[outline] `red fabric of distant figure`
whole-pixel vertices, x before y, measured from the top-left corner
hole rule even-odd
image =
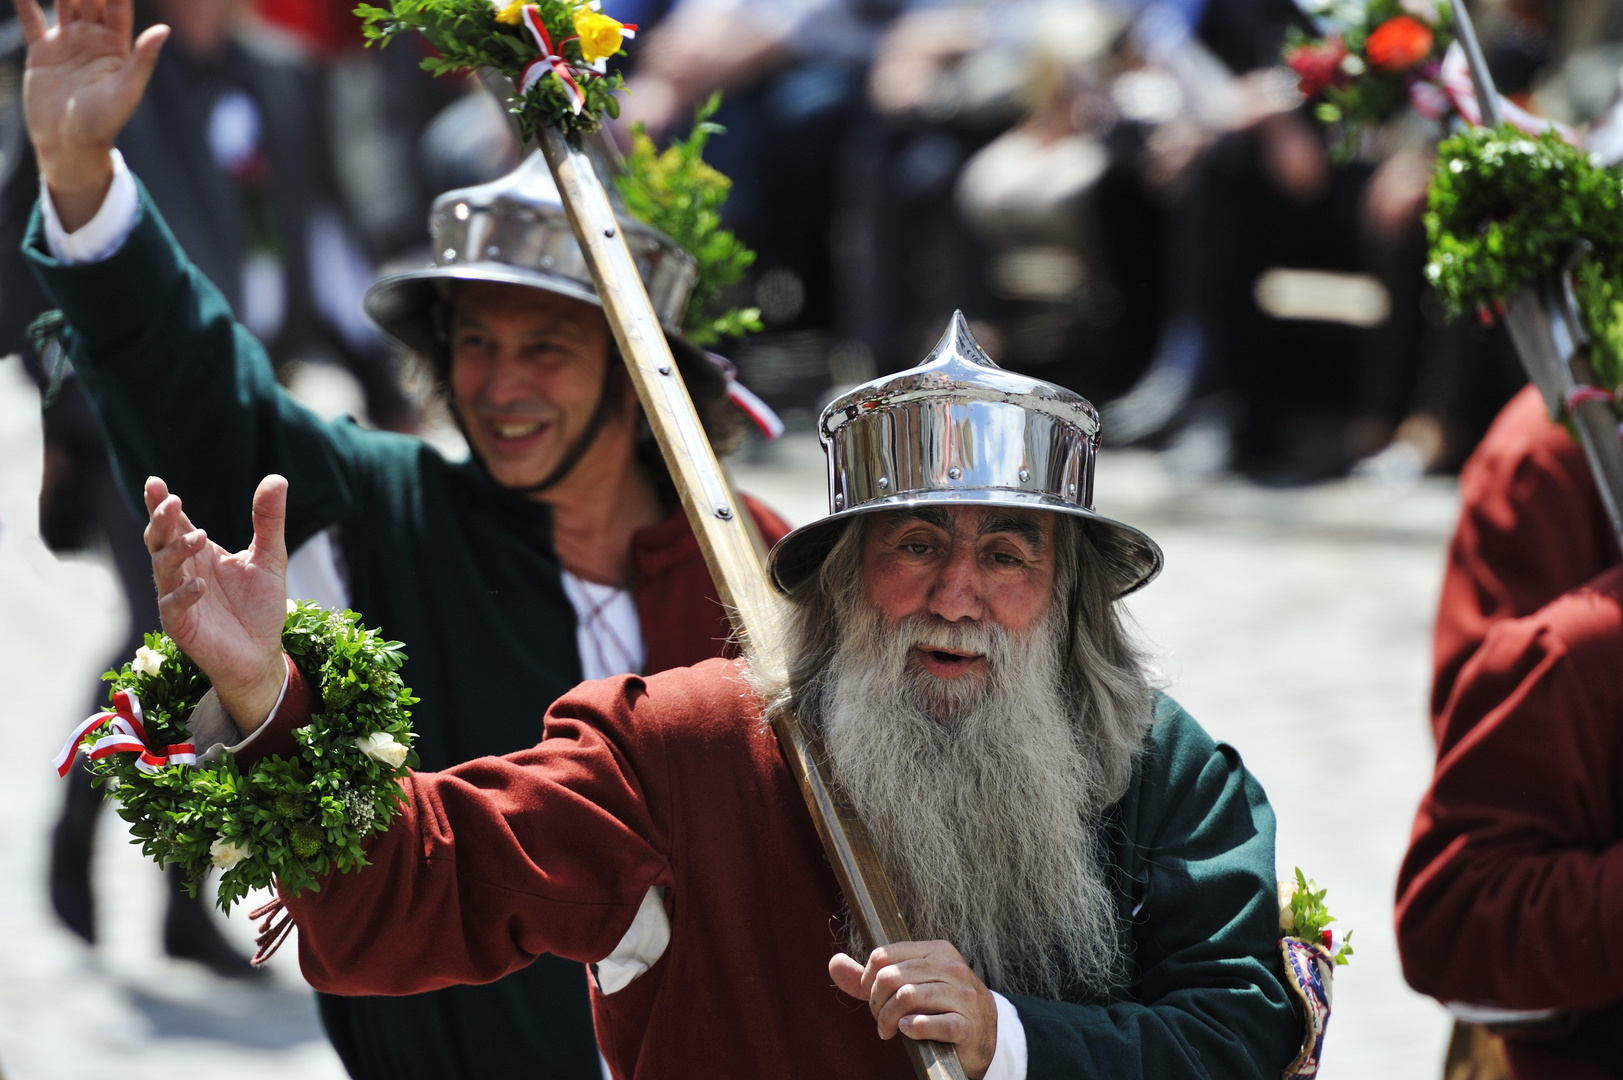
[[[1399,882],[1397,933],[1405,977],[1415,989],[1444,1001],[1484,1004],[1515,1010],[1561,1010],[1552,1032],[1515,1032],[1503,1040],[1507,1062],[1517,1080],[1623,1076],[1623,687],[1623,568],[1613,568],[1526,618],[1498,620],[1459,674],[1439,725],[1439,759],[1430,789],[1422,802]],[[1562,553],[1571,566],[1573,544]]]
[[[254,8],[259,17],[296,34],[321,52],[332,53],[361,48],[364,43],[360,28],[361,22],[353,13],[354,4],[348,0],[255,0]]]
[[[1582,450],[1563,427],[1550,421],[1538,391],[1530,384],[1506,405],[1460,475],[1461,512],[1450,547],[1434,635],[1434,684],[1430,710],[1435,734],[1442,745],[1442,719],[1458,675],[1498,619],[1525,617],[1619,562],[1619,550]]]

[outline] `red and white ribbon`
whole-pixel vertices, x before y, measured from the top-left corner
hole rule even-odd
[[[161,752],[150,746],[144,723],[144,716],[138,697],[131,690],[118,690],[113,695],[114,711],[97,713],[76,725],[65,745],[52,762],[60,776],[66,776],[81,745],[88,734],[106,723],[110,732],[89,746],[88,755],[93,761],[120,752],[138,753],[136,765],[143,772],[153,772],[170,765],[195,765],[197,760],[193,743],[170,744]]]
[[[555,74],[563,87],[574,114],[580,114],[585,104],[585,96],[576,77],[579,68],[561,55],[563,45],[577,39],[578,35],[562,39],[554,46],[537,6],[531,3],[522,9],[521,18],[541,53],[540,57],[526,66],[521,76],[518,90],[520,97],[549,73]],[[635,38],[636,24],[618,24],[621,38]],[[606,69],[606,57],[587,66],[593,73],[602,74]],[[587,5],[594,11],[601,10],[600,2]]]
[[[739,381],[736,365],[725,357],[713,352],[706,352],[706,356],[724,374],[728,397],[757,427],[768,440],[776,440],[785,432],[785,424],[772,407]]]
[[[1566,395],[1566,405],[1569,412],[1575,412],[1578,405],[1588,401],[1603,401],[1609,404],[1614,403],[1614,396],[1611,392],[1598,387],[1586,385],[1579,385],[1572,388]]]
[[[520,97],[549,72],[556,74],[571,104],[572,112],[578,116],[585,103],[585,97],[573,74],[573,66],[555,49],[536,5],[531,4],[522,8],[522,22],[529,30],[542,54],[537,60],[531,62],[523,71],[519,87]]]

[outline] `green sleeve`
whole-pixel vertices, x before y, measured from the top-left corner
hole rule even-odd
[[[1135,786],[1124,801],[1122,870],[1139,884],[1142,906],[1131,920],[1133,980],[1125,1001],[1104,1005],[1080,1005],[1023,997],[1012,998],[1027,1033],[1029,1080],[1087,1077],[1259,1078],[1277,1080],[1299,1047],[1301,1032],[1279,973],[1277,891],[1274,862],[1275,821],[1265,795],[1231,748],[1215,743],[1180,709],[1164,698]]]
[[[23,250],[48,296],[65,314],[69,328],[64,338],[77,374],[96,407],[110,447],[116,476],[133,506],[139,508],[145,477],[158,474],[181,496],[193,521],[229,550],[244,547],[252,538],[250,507],[253,490],[264,475],[276,471],[289,478],[289,548],[348,514],[359,432],[350,424],[327,424],[293,402],[277,384],[268,358],[259,342],[234,320],[220,292],[187,260],[143,186],[138,221],[122,248],[103,262],[65,267],[49,256],[40,211],[36,205]]]

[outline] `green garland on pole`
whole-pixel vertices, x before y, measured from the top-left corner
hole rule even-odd
[[[1452,314],[1473,307],[1493,308],[1525,285],[1579,257],[1573,273],[1575,298],[1594,345],[1591,356],[1597,375],[1609,389],[1623,384],[1623,170],[1595,166],[1584,151],[1567,143],[1555,131],[1529,136],[1506,124],[1498,129],[1470,128],[1440,143],[1425,220],[1431,250],[1425,275]]]
[[[363,841],[389,827],[406,796],[396,781],[414,764],[409,707],[417,701],[397,673],[406,658],[401,645],[361,626],[355,612],[330,613],[311,602],[289,603],[282,645],[319,694],[322,710],[294,734],[300,750],[296,759],[267,758],[244,774],[229,753],[210,766],[171,765],[150,773],[137,769],[133,753],[115,753],[90,765],[145,854],[162,864],[179,865],[191,891],[211,868],[222,869],[216,902],[224,911],[250,891],[275,885],[292,895],[318,887],[318,879],[332,871],[348,872],[366,864]],[[152,744],[187,742],[186,719],[210,688],[209,680],[167,635],[149,633],[135,660],[103,676],[115,690],[131,690],[138,696]]]

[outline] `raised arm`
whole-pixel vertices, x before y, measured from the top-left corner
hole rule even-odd
[[[233,549],[249,543],[245,513],[260,477],[276,471],[293,481],[291,541],[296,545],[345,514],[355,442],[347,425],[327,425],[296,405],[280,390],[261,345],[233,320],[226,300],[188,261],[138,184],[126,176],[123,201],[114,182],[114,139],[140,101],[168,28],[154,26],[132,42],[133,0],[101,0],[59,4],[60,26],[48,26],[37,0],[19,0],[18,11],[29,45],[24,87],[25,112],[41,170],[43,202],[53,207],[62,235],[107,231],[115,249],[78,257],[47,240],[44,212],[36,211],[23,249],[50,299],[65,313],[69,328],[65,338],[77,373],[100,413],[120,480],[136,506],[147,475],[160,474],[187,492],[190,515]],[[121,208],[125,221],[108,222]]]
[[[411,774],[405,782],[409,804],[367,851],[372,864],[357,873],[331,876],[316,893],[284,898],[300,929],[301,966],[317,989],[346,994],[403,994],[497,979],[548,952],[585,962],[603,960],[625,935],[652,885],[671,885],[665,844],[652,817],[639,768],[664,756],[642,745],[660,736],[629,717],[642,683],[596,684],[556,703],[546,719],[546,739],[532,750],[502,758],[483,758],[441,774]],[[149,479],[145,494],[150,520],[144,537],[152,557],[164,629],[210,679],[222,705],[244,735],[258,733],[253,746],[278,743],[277,734],[308,724],[314,703],[306,696],[282,695],[285,673],[280,646],[285,604],[283,521],[289,485],[273,475],[261,482],[254,502],[253,541],[246,550],[230,553],[193,526],[177,496],[158,478]],[[246,765],[259,750],[238,757]]]

